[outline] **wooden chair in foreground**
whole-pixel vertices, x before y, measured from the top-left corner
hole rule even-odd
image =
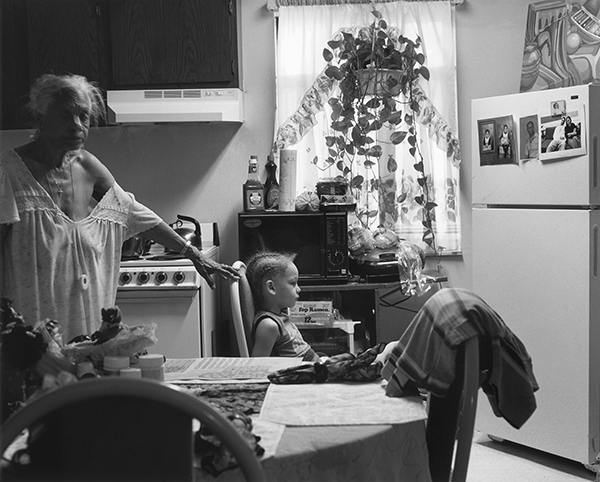
[[[465,482],[466,478],[474,432],[478,392],[480,384],[479,337],[474,337],[467,340],[459,347],[456,358],[456,377],[445,397],[428,396],[428,414],[426,438],[429,455],[429,463],[431,475],[433,482]]]
[[[181,481],[189,482],[195,480],[193,445],[194,436],[192,421],[196,419],[209,429],[230,449],[246,479],[250,481],[265,481],[262,468],[253,451],[230,421],[200,399],[159,382],[114,377],[80,381],[46,394],[28,404],[9,418],[1,428],[1,454],[25,429],[29,429],[28,453],[31,461],[27,478],[18,480],[122,482]]]

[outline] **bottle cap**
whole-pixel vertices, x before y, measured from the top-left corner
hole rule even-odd
[[[142,369],[147,368],[157,368],[163,366],[165,359],[163,355],[159,354],[148,354],[146,355],[141,355],[138,360],[138,367]]]
[[[107,369],[120,370],[120,369],[129,367],[129,357],[119,356],[105,356],[103,360],[104,368]]]
[[[141,368],[123,368],[125,369],[121,369],[119,373],[120,377],[129,378],[142,378]]]
[[[77,364],[77,377],[80,378],[86,374],[90,374],[95,375],[94,367],[92,362],[81,362]]]

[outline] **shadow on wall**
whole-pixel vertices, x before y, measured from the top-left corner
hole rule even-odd
[[[240,126],[232,123],[215,124],[207,123],[196,123],[192,124],[166,124],[142,126],[134,125],[107,127],[92,130],[85,146],[100,159],[110,170],[123,188],[134,193],[137,199],[146,204],[162,216],[173,216],[181,207],[192,202],[207,203],[212,193],[206,192],[207,199],[196,199],[199,193],[203,197],[201,188],[214,176],[219,168],[219,163]],[[211,186],[205,186],[209,192]]]

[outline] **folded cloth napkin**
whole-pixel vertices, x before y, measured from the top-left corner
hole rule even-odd
[[[385,343],[380,343],[356,356],[350,353],[344,353],[327,358],[324,362],[306,363],[293,367],[279,370],[268,375],[269,381],[276,384],[295,384],[331,381],[347,381],[366,382],[375,380],[380,377],[382,367],[381,363],[373,363],[377,355],[382,352],[385,347]]]

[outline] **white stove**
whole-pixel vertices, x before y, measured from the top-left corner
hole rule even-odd
[[[130,326],[142,324],[157,323],[156,334],[158,342],[147,349],[151,353],[159,353],[169,358],[195,358],[213,356],[214,335],[218,321],[218,294],[216,289],[212,290],[196,270],[192,262],[186,258],[176,258],[164,255],[164,247],[154,244],[149,254],[138,259],[121,261],[119,273],[116,304],[121,310],[124,323]],[[215,261],[219,262],[219,246],[212,245],[212,239],[203,239],[202,254]]]
[[[134,260],[121,261],[118,284],[118,290],[166,290],[199,289],[201,281],[201,277],[190,260],[185,258],[179,259],[159,259],[151,253],[150,255]],[[203,247],[202,253],[209,258],[214,258],[218,247]]]

